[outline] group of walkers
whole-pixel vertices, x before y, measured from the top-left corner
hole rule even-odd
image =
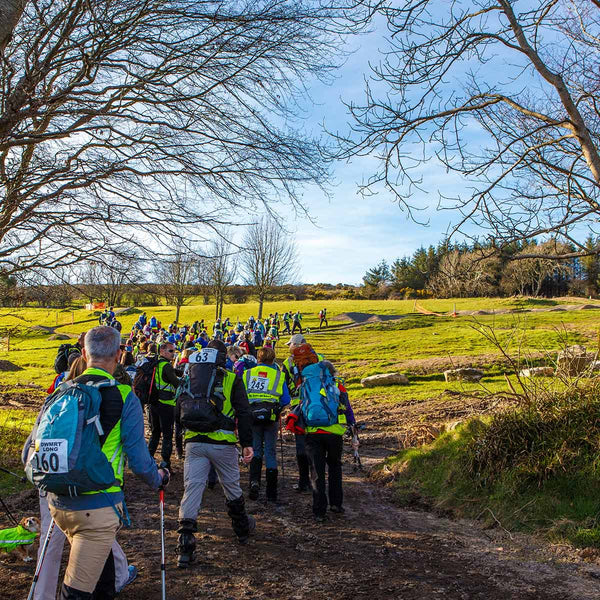
[[[313,349],[302,333],[293,333],[286,344],[290,351],[280,367],[276,361],[275,345],[282,320],[290,334],[301,320],[300,313],[273,314],[263,321],[251,317],[244,325],[217,318],[210,339],[202,321],[180,327],[174,323],[164,329],[157,319],[142,313],[124,342],[116,329],[106,324],[91,329],[69,348],[61,347],[54,368],[59,371],[22,454],[27,476],[40,490],[43,535],[55,525],[33,598],[45,600],[55,597],[62,549],[66,537],[72,547],[61,591],[60,600],[111,599],[138,575],[115,540],[118,529],[129,520],[122,489],[125,463],[153,490],[168,485],[172,472],[173,437],[177,455],[184,459],[183,474],[184,490],[179,509],[177,566],[185,568],[195,561],[197,520],[206,486],[222,485],[235,537],[245,545],[256,526],[254,518],[248,514],[240,480],[240,462],[249,465],[247,497],[254,502],[260,498],[264,471],[266,505],[275,508],[280,503],[276,441],[282,429],[282,409],[289,407],[285,427],[294,433],[299,476],[295,489],[299,492],[313,492],[312,510],[316,523],[327,520],[327,510],[343,514],[342,465],[343,434],[355,421],[346,390],[333,365]],[[147,443],[144,434],[144,408],[151,434]],[[160,444],[161,464],[153,460]]]

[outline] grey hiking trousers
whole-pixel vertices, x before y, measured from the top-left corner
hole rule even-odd
[[[227,502],[242,497],[242,490],[240,486],[240,474],[237,448],[233,445],[210,444],[199,442],[188,442],[185,446],[184,479],[184,492],[179,511],[179,520],[189,519],[195,521],[201,506],[203,494],[207,482],[211,464],[215,467],[220,482],[223,488]]]

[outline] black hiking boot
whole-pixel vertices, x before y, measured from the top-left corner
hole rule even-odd
[[[195,560],[195,554],[196,542],[194,534],[197,530],[196,520],[184,519],[179,522],[180,526],[178,530],[179,534],[177,552],[178,552],[177,561],[177,568],[188,568]]]
[[[254,501],[258,500],[259,496],[261,475],[262,467],[262,458],[253,457],[251,461],[249,470],[250,474],[249,491],[248,495],[249,499]]]
[[[240,496],[239,498],[226,502],[228,509],[228,515],[231,517],[233,530],[237,537],[240,544],[246,544],[250,534],[254,532],[256,525],[255,519],[251,516],[247,515],[245,507],[244,497]]]
[[[266,498],[267,502],[277,503],[278,495],[278,469],[266,469]]]
[[[299,478],[297,484],[293,486],[293,489],[298,492],[307,492],[312,491],[312,486],[310,480],[310,462],[308,456],[305,454],[297,454],[297,461],[299,473]]]

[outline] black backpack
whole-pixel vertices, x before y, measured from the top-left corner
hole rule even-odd
[[[59,346],[57,355],[54,362],[54,368],[56,373],[59,374],[64,372],[68,370],[68,359],[70,352],[76,350],[76,348],[70,344],[66,343]]]
[[[158,357],[150,357],[141,365],[137,368],[132,387],[135,394],[143,405],[156,403],[158,400],[158,390],[155,381],[155,374],[159,361]]]
[[[217,364],[217,352],[210,352],[215,349],[204,349],[191,356],[186,378],[184,385],[179,388],[177,402],[180,422],[186,429],[202,433],[214,432],[221,429],[228,430],[234,430],[235,424],[233,419],[226,417],[222,412],[225,399],[222,388],[222,381],[227,372],[224,368]]]

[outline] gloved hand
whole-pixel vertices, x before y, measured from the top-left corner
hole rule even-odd
[[[162,482],[160,486],[162,488],[164,488],[169,484],[170,480],[170,473],[168,469],[166,468],[159,468],[158,471],[159,475],[161,476]]]

